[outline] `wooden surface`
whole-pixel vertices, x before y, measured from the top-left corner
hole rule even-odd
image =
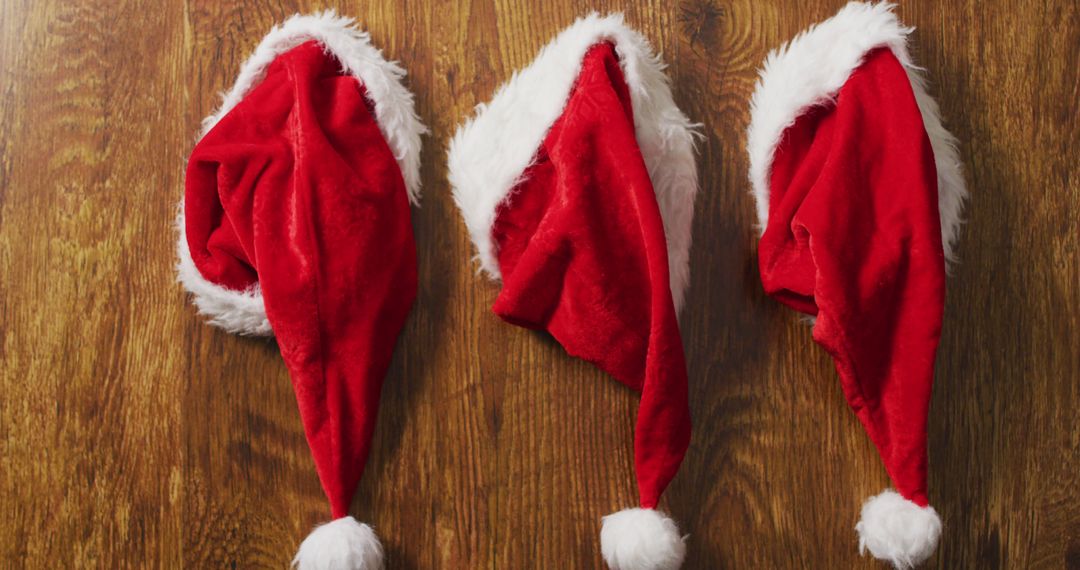
[[[172,220],[199,120],[213,110],[243,60],[274,21],[322,6],[305,2],[180,2],[6,0],[0,4],[0,548],[0,566],[36,568],[283,568],[310,527],[327,516],[284,366],[272,342],[233,337],[203,324],[175,280]],[[386,383],[374,450],[352,513],[378,527],[392,569],[597,568],[599,517],[635,502],[631,445],[636,396],[538,335],[500,323],[489,311],[497,288],[475,276],[467,234],[452,204],[445,171],[445,144],[456,125],[558,31],[587,10],[574,0],[443,4],[385,1],[339,2],[336,8],[365,22],[377,44],[407,68],[420,115],[433,132],[424,140],[424,206],[414,212],[422,286]],[[917,28],[912,51],[933,80],[948,125],[958,137],[972,196],[950,289],[930,424],[930,496],[946,524],[942,544],[929,568],[1080,568],[1080,206],[1080,9],[1073,0],[904,2],[900,17]],[[756,68],[769,49],[838,9],[838,1],[653,1],[625,5],[626,17],[663,51],[681,108],[704,126],[689,305],[683,321],[696,431],[692,447],[663,504],[690,534],[688,568],[885,568],[857,555],[853,529],[861,500],[889,484],[880,461],[843,399],[831,361],[789,311],[763,296],[758,278],[744,134]],[[599,10],[618,9],[618,2],[593,2]]]

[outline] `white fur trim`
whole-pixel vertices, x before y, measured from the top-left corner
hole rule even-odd
[[[682,306],[689,277],[689,254],[694,200],[698,187],[695,154],[695,126],[675,105],[661,59],[654,54],[648,40],[625,25],[621,13],[602,17],[595,13],[577,20],[540,51],[533,63],[519,71],[497,91],[490,103],[477,105],[475,117],[465,122],[451,139],[448,155],[449,177],[455,198],[476,249],[481,268],[493,279],[501,278],[491,234],[497,207],[506,200],[533,159],[551,126],[561,114],[580,71],[583,57],[589,48],[602,41],[613,41],[631,96],[637,140],[655,190],[667,238],[671,292],[677,309]]]
[[[428,132],[415,112],[413,96],[401,82],[407,73],[395,62],[387,61],[371,43],[369,34],[356,28],[352,18],[338,16],[332,9],[311,15],[294,15],[279,26],[275,26],[263,39],[252,55],[245,61],[234,85],[223,97],[223,102],[219,110],[202,121],[202,137],[208,132],[256,86],[264,79],[266,68],[280,55],[310,40],[317,41],[342,64],[343,71],[357,78],[363,85],[375,108],[376,120],[400,167],[411,200],[415,206],[420,198],[420,161],[421,135]]]
[[[315,528],[301,544],[291,566],[300,570],[381,570],[383,566],[383,549],[372,527],[357,521],[350,515]]]
[[[295,15],[270,31],[243,65],[234,86],[223,96],[223,103],[217,111],[203,120],[200,138],[206,134],[256,86],[264,79],[266,69],[276,57],[307,41],[316,40],[342,64],[343,70],[361,82],[374,105],[376,122],[394,154],[402,173],[410,200],[414,205],[418,204],[420,193],[420,161],[421,135],[427,132],[415,112],[412,94],[400,83],[406,72],[395,63],[385,60],[380,51],[372,45],[368,34],[354,27],[354,21],[330,10],[312,15]],[[179,259],[177,269],[179,280],[192,295],[200,313],[210,315],[210,323],[233,333],[260,336],[272,336],[258,285],[247,291],[234,291],[207,281],[196,268],[188,247],[181,203],[181,212],[177,220],[178,236],[177,252]]]
[[[759,228],[763,233],[768,221],[769,182],[774,154],[785,132],[806,110],[819,105],[829,105],[850,76],[861,64],[866,53],[879,47],[888,47],[902,64],[908,75],[933,149],[938,178],[942,240],[947,264],[956,260],[955,249],[967,193],[954,136],[944,128],[937,103],[927,92],[922,70],[913,64],[907,49],[907,37],[914,29],[900,25],[890,3],[874,4],[851,2],[831,18],[811,27],[768,55],[762,68],[751,102],[751,120],[747,136],[751,181],[756,202]]]
[[[273,336],[273,332],[267,317],[258,283],[246,291],[235,291],[210,282],[203,277],[193,262],[186,237],[184,214],[182,204],[176,220],[176,225],[179,236],[177,243],[178,262],[176,268],[179,280],[187,291],[192,294],[192,299],[200,314],[208,316],[210,325],[217,326],[230,333],[255,336]]]
[[[611,570],[676,570],[681,567],[686,555],[685,537],[681,536],[675,522],[663,514],[653,509],[631,508],[603,517],[601,535],[601,549],[603,557]]]
[[[933,554],[940,537],[942,526],[939,516],[932,507],[921,507],[903,497],[895,491],[887,490],[867,500],[862,507],[861,519],[855,528],[859,536],[859,547],[862,554],[868,549],[875,558],[890,562],[899,570],[912,568],[924,562]]]

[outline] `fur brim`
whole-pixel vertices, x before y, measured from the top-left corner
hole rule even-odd
[[[338,16],[331,10],[312,15],[295,15],[269,32],[242,66],[235,84],[223,97],[223,103],[217,111],[203,120],[200,138],[206,134],[254,88],[264,79],[267,68],[276,57],[308,41],[315,40],[340,62],[344,71],[362,83],[374,106],[375,118],[400,167],[411,202],[417,205],[420,197],[420,159],[421,135],[427,131],[415,113],[413,96],[403,85],[404,70],[395,63],[384,59],[380,50],[372,45],[368,34],[356,28],[352,19]],[[176,223],[178,234],[177,252],[179,260],[177,265],[178,279],[191,294],[200,312],[210,317],[210,323],[233,333],[261,336],[273,335],[257,285],[248,291],[234,291],[207,281],[198,270],[192,259],[187,242],[182,203]]]
[[[668,247],[671,291],[677,309],[682,306],[689,275],[689,253],[694,201],[698,186],[694,144],[696,135],[693,123],[676,107],[662,63],[643,36],[625,26],[621,13],[602,17],[594,13],[575,22],[541,50],[536,59],[499,88],[490,103],[477,106],[476,116],[462,125],[451,140],[448,155],[449,177],[455,198],[476,249],[481,268],[493,279],[501,278],[491,234],[498,206],[506,200],[533,159],[551,126],[562,113],[581,68],[582,60],[588,49],[601,41],[613,42],[631,94],[637,140],[652,181],[663,220]]]
[[[937,172],[942,239],[947,264],[956,261],[955,248],[962,220],[962,212],[967,193],[954,136],[944,128],[937,103],[927,92],[921,70],[913,64],[907,49],[907,37],[914,29],[902,26],[888,3],[871,4],[851,2],[831,18],[811,27],[767,56],[751,100],[751,120],[747,137],[751,182],[756,203],[759,228],[763,233],[768,221],[769,182],[774,154],[786,130],[804,113],[812,107],[830,104],[849,77],[861,64],[866,53],[881,47],[888,47],[906,69],[933,149]]]

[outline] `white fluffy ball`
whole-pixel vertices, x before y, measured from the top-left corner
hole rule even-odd
[[[932,555],[938,543],[942,527],[939,516],[932,507],[920,507],[893,490],[887,490],[863,503],[860,522],[855,526],[859,537],[860,553],[868,550],[876,558],[890,562],[899,570],[910,569],[922,563]]]
[[[653,509],[632,508],[620,511],[603,518],[601,534],[601,548],[603,556],[611,570],[676,570],[682,566],[686,552],[685,537],[681,536],[675,522],[668,517]]]
[[[315,528],[302,543],[292,563],[293,567],[299,570],[381,570],[383,566],[383,552],[382,547],[374,531],[370,526],[361,523],[350,516],[346,516]]]

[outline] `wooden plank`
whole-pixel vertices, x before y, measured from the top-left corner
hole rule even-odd
[[[388,57],[402,62],[424,123],[423,207],[412,212],[420,258],[421,289],[386,382],[374,451],[352,511],[380,531],[391,568],[597,568],[599,517],[633,503],[632,429],[637,397],[543,337],[503,324],[488,311],[498,289],[475,274],[471,248],[446,182],[445,146],[456,125],[557,32],[588,9],[619,10],[665,54],[678,104],[703,127],[690,306],[682,321],[690,369],[695,435],[689,456],[663,503],[690,535],[688,568],[881,568],[856,553],[853,530],[861,500],[889,484],[873,448],[844,402],[831,362],[793,315],[764,296],[759,285],[744,135],[757,67],[769,50],[843,5],[834,0],[590,2],[511,0],[450,2],[337,2],[338,11],[359,18]],[[0,453],[0,558],[21,567],[284,567],[307,530],[328,516],[283,365],[273,342],[237,338],[203,325],[173,279],[173,221],[185,162],[201,118],[213,110],[245,57],[271,25],[294,12],[321,8],[313,2],[88,2],[11,0],[0,6]],[[1080,8],[1067,0],[1028,4],[954,0],[907,2],[897,10],[914,27],[913,52],[931,78],[949,127],[958,135],[972,197],[950,288],[930,426],[931,499],[946,524],[942,545],[929,568],[1080,568],[1080,254],[1080,120]]]

